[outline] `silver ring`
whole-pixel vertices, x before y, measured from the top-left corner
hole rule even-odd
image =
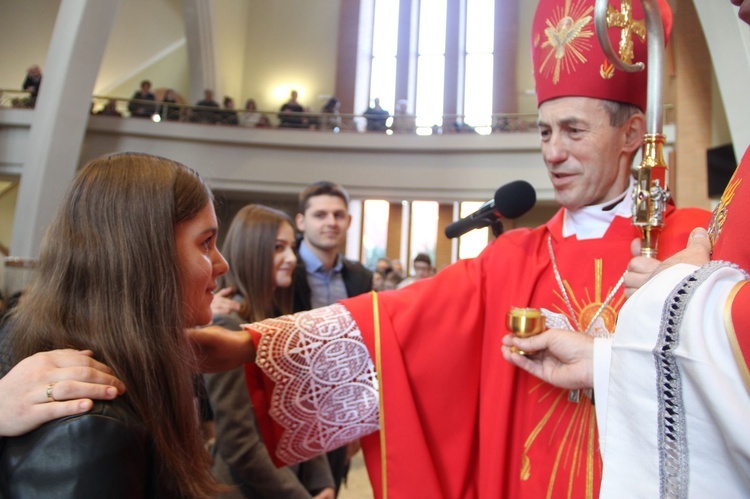
[[[53,397],[52,392],[55,382],[48,384],[46,388],[46,396],[49,402],[56,402],[56,399]]]

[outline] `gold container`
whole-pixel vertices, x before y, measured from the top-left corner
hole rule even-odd
[[[518,337],[525,338],[539,334],[546,329],[546,320],[539,309],[531,308],[522,308],[514,307],[506,314],[506,328]],[[511,351],[524,355],[527,353],[515,347],[511,347]]]
[[[506,320],[506,327],[517,336],[523,338],[533,336],[539,334],[545,330],[545,318],[539,309],[529,308],[520,308],[514,307],[507,313]]]

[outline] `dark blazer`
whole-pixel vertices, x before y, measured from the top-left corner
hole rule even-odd
[[[341,273],[346,289],[348,297],[353,297],[368,292],[372,290],[372,285],[373,275],[371,271],[358,262],[343,258],[343,267]],[[294,296],[293,307],[295,312],[309,310],[312,308],[311,299],[311,289],[308,282],[305,264],[303,260],[299,258],[293,275]]]
[[[83,414],[56,419],[22,436],[6,438],[0,456],[0,497],[11,498],[91,498],[95,497],[118,498],[144,497],[163,498],[176,497],[175,491],[165,490],[163,480],[158,478],[158,468],[150,435],[123,396],[111,402],[96,402],[92,410]]]

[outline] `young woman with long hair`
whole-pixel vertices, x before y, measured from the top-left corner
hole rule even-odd
[[[98,402],[89,413],[55,420],[25,435],[6,439],[0,457],[0,495],[10,497],[209,497],[223,490],[210,474],[195,407],[193,377],[197,363],[184,330],[211,322],[210,305],[217,278],[227,270],[227,264],[216,247],[217,224],[211,191],[194,171],[174,161],[144,154],[122,153],[97,158],[80,170],[42,244],[37,278],[10,319],[10,345],[16,361],[38,352],[63,348],[92,350],[128,388],[125,394],[110,402]],[[53,383],[47,387],[47,398],[54,400]]]
[[[326,458],[322,456],[293,467],[276,468],[259,434],[246,385],[244,367],[206,376],[207,392],[213,408],[216,433],[214,452],[214,475],[224,483],[237,486],[232,498],[309,498],[313,496],[334,499],[334,484]],[[292,277],[297,261],[294,251],[296,245],[292,219],[286,213],[261,205],[249,205],[242,208],[234,218],[228,230],[222,249],[230,265],[230,270],[223,278],[223,285],[234,290],[238,311],[230,314],[214,315],[213,323],[231,330],[241,330],[241,323],[253,322],[292,312]]]

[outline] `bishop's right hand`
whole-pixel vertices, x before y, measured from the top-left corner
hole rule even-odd
[[[502,353],[505,359],[513,364],[546,382],[565,389],[593,388],[593,350],[594,338],[580,332],[557,329],[550,329],[538,335],[525,338],[520,338],[512,334],[506,335],[503,339]],[[524,356],[512,350],[512,347],[524,351]]]

